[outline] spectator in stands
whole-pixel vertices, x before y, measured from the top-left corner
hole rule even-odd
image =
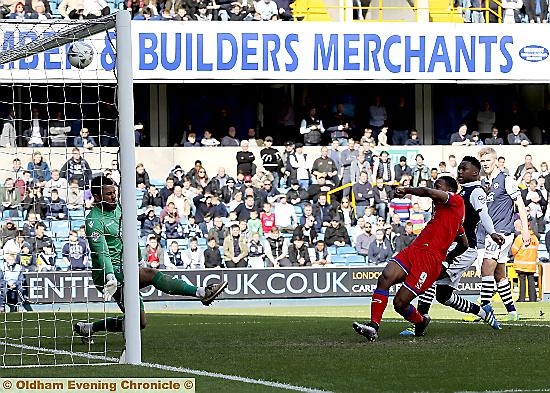
[[[537,187],[537,180],[532,179],[529,183],[527,189],[521,190],[521,195],[526,207],[527,206],[530,208],[531,216],[536,222],[536,227],[533,228],[537,236],[545,233],[545,224],[544,219],[547,209],[547,205],[548,201],[544,197],[541,191]]]
[[[255,190],[255,192],[259,191],[263,187],[266,182],[269,187],[268,192],[272,191],[272,183],[274,179],[270,172],[267,172],[262,166],[256,167],[256,173],[252,177],[252,186]]]
[[[22,266],[15,263],[15,260],[11,261],[6,260],[0,270],[0,312],[3,312],[6,304],[10,304],[10,308],[14,309],[16,305],[20,305],[25,302],[23,294],[23,286],[24,278]]]
[[[167,203],[173,202],[178,212],[179,218],[186,218],[190,215],[191,211],[191,203],[189,198],[183,195],[183,191],[182,187],[178,185],[174,187],[174,193],[167,198]]]
[[[224,239],[228,236],[228,231],[223,222],[222,218],[220,217],[214,217],[213,222],[213,227],[209,230],[208,234],[208,238],[213,238],[217,239],[217,244],[222,247],[224,243]]]
[[[317,146],[321,144],[322,136],[325,130],[322,119],[317,117],[317,110],[315,107],[311,107],[308,112],[308,114],[301,122],[300,128],[300,132],[304,137],[304,141],[303,143],[307,146]],[[260,0],[254,3],[265,3],[266,0]],[[275,9],[276,7],[275,2],[268,0],[270,4],[275,5]]]
[[[507,141],[508,139],[508,144],[513,145],[518,145],[527,146],[532,143],[531,142],[530,140],[520,128],[517,124],[512,127],[512,131],[509,135],[508,133]]]
[[[155,185],[150,185],[149,187],[144,194],[142,199],[141,208],[145,208],[148,206],[161,207],[163,206],[163,202],[162,197],[157,189]]]
[[[231,126],[228,129],[228,134],[222,138],[221,142],[221,146],[229,146],[238,147],[239,145],[239,140],[235,138],[236,132],[236,131],[235,127]]]
[[[378,141],[377,146],[389,146],[388,141],[388,127],[385,126],[380,129],[380,132],[377,138]]]
[[[275,226],[275,216],[273,212],[271,212],[271,203],[266,201],[263,205],[263,210],[260,214],[260,219],[261,223],[262,231],[265,235],[269,234],[271,231]]]
[[[273,185],[277,188],[279,184],[280,177],[282,173],[283,163],[281,156],[278,150],[272,147],[273,142],[273,138],[271,136],[267,136],[264,140],[264,148],[260,151],[260,155],[264,169],[270,173],[273,177]]]
[[[301,187],[297,179],[293,179],[291,182],[291,188],[287,191],[286,195],[287,201],[290,201],[290,204],[298,207],[302,206],[303,202],[308,199],[308,192]]]
[[[255,167],[254,163],[255,157],[253,153],[249,151],[249,143],[246,139],[240,142],[241,151],[237,152],[236,156],[237,164],[237,173],[241,172],[245,175],[253,175],[255,172],[254,167]]]
[[[518,180],[527,172],[529,172],[533,174],[534,172],[538,172],[538,170],[533,164],[532,160],[532,156],[531,154],[527,154],[524,158],[524,163],[519,165],[514,173],[514,177],[517,181]]]
[[[298,221],[295,210],[293,205],[287,203],[287,198],[285,194],[280,194],[278,202],[274,202],[275,225],[280,229],[285,232],[292,232],[298,223]]]
[[[35,225],[35,237],[30,239],[31,251],[37,254],[43,251],[44,247],[48,247],[48,246],[53,248],[53,241],[49,236],[45,234],[46,226],[43,222],[37,222]]]
[[[204,251],[204,262],[205,268],[219,268],[223,267],[222,264],[222,258],[220,250],[215,237],[208,238],[207,247]]]
[[[164,251],[162,247],[159,243],[156,236],[153,233],[147,236],[147,241],[143,258],[144,266],[157,269],[165,269],[164,260]]]
[[[356,144],[354,140],[350,138],[348,141],[348,145],[347,149],[341,152],[339,174],[343,185],[351,182],[351,164],[358,158],[359,151],[356,147]],[[343,196],[349,196],[350,192],[350,188],[349,187],[343,190]]]
[[[481,133],[489,133],[496,122],[495,112],[491,110],[491,106],[489,102],[485,101],[483,105],[483,109],[477,113],[477,130]]]
[[[315,229],[315,220],[313,216],[308,216],[303,224],[299,224],[293,231],[293,238],[298,236],[303,238],[305,243],[307,247],[313,247],[317,239],[317,233]]]
[[[51,178],[47,181],[43,190],[43,193],[46,198],[50,198],[52,190],[55,189],[57,190],[60,197],[63,198],[67,198],[68,188],[68,183],[66,179],[60,177],[59,170],[53,169],[51,172]]]
[[[28,214],[29,212],[33,212],[37,213],[41,217],[46,217],[48,208],[48,202],[42,195],[40,186],[36,185],[31,189],[29,189],[25,197],[21,202],[21,208],[24,215]]]
[[[332,264],[331,257],[326,244],[323,240],[318,240],[312,250],[311,255],[311,260],[312,266],[319,267],[330,265]]]
[[[31,120],[28,128],[23,131],[23,136],[25,137],[26,141],[28,147],[41,147],[45,146],[48,140],[47,128],[44,125],[42,120],[40,120],[40,114],[38,108],[34,107],[31,111]],[[30,10],[25,14],[27,19],[38,19],[38,14]],[[42,13],[44,10],[44,5],[42,2]]]
[[[105,0],[84,0],[84,14],[86,19],[90,19],[97,18],[111,14],[110,13],[110,9],[108,5]]]
[[[68,220],[68,209],[65,200],[60,198],[57,190],[53,189],[51,193],[51,197],[48,203],[47,208],[47,213],[46,218],[53,220]]]
[[[182,226],[183,234],[183,238],[199,238],[202,236],[202,232],[193,215],[189,215],[187,223],[186,223]]]
[[[392,190],[390,186],[384,184],[383,178],[376,178],[376,187],[374,187],[373,191],[374,205],[377,212],[377,215],[386,221],[387,213],[390,202],[393,196]]]
[[[21,2],[19,2],[15,4],[14,11],[9,15],[9,19],[21,19],[19,20],[25,19],[26,15],[24,4]]]
[[[49,121],[49,127],[48,132],[50,141],[49,145],[52,147],[67,147],[67,136],[71,131],[70,126],[66,126],[65,120],[63,118],[63,113],[58,111],[54,113],[54,115]],[[49,6],[48,2],[45,3]]]
[[[376,229],[375,239],[370,245],[368,249],[368,263],[375,265],[385,263],[387,263],[391,257],[393,253],[392,252],[391,245],[388,239],[386,239],[384,229]]]
[[[77,232],[72,229],[69,233],[69,237],[68,242],[63,245],[62,252],[63,259],[66,265],[71,270],[86,270],[89,266],[88,253],[88,249],[87,245],[83,240],[78,238]]]
[[[147,189],[150,185],[150,180],[149,175],[146,170],[143,164],[139,162],[136,166],[136,188],[143,189]]]
[[[385,106],[381,102],[381,96],[377,94],[374,98],[374,102],[373,105],[369,106],[369,127],[373,132],[375,138],[379,135],[380,130],[384,125],[388,119],[386,110]]]
[[[222,189],[226,183],[229,178],[226,173],[224,167],[218,167],[217,175],[212,178],[209,182],[204,192],[212,194],[214,196],[222,197]]]
[[[330,227],[330,222],[333,215],[333,207],[327,203],[327,198],[326,194],[320,194],[317,203],[313,203],[313,215],[315,218],[316,225],[315,228],[317,232],[321,232],[322,228],[326,228]]]
[[[27,169],[31,174],[34,181],[36,181],[41,177],[48,181],[51,179],[51,175],[49,166],[43,159],[42,154],[38,151],[33,153],[32,161],[27,164]]]
[[[164,262],[166,269],[172,270],[183,269],[185,268],[185,263],[183,257],[183,252],[179,249],[179,245],[177,241],[172,241],[169,246],[168,250],[167,250],[165,255]]]
[[[228,20],[229,21],[237,21],[248,20],[252,18],[250,15],[250,8],[246,4],[242,4],[238,1],[232,1],[228,6],[227,10],[223,9],[220,10],[219,14],[222,21]]]
[[[212,137],[212,135],[211,131],[205,129],[203,137],[201,140],[201,145],[207,147],[215,147],[220,145],[220,142],[216,139]]]
[[[137,219],[140,224],[140,237],[146,239],[151,233],[152,235],[154,225],[160,224],[160,217],[156,216],[155,211],[153,206],[148,206],[145,212],[139,215],[138,215]]]
[[[255,269],[265,268],[265,260],[266,256],[265,251],[265,245],[260,239],[260,233],[254,231],[251,235],[251,239],[248,244],[249,253],[248,258],[248,266]]]
[[[12,164],[12,169],[10,173],[9,172],[9,177],[10,177],[15,180],[22,179],[24,170],[21,166],[21,160],[17,157],[13,159]]]
[[[331,217],[330,226],[326,228],[324,239],[327,246],[333,246],[342,247],[347,245],[351,245],[351,243],[348,232],[346,228],[342,223],[338,215]]]
[[[418,132],[416,129],[412,129],[410,133],[410,137],[405,143],[406,146],[418,146],[423,145],[423,143],[422,139],[418,137]]]
[[[163,222],[163,237],[168,240],[171,239],[180,239],[184,238],[183,229],[181,223],[177,219],[177,215],[174,213],[172,213],[167,215]]]
[[[399,182],[404,175],[412,177],[412,169],[407,164],[407,159],[405,156],[401,156],[398,164],[395,164],[394,169],[395,177],[395,181]]]
[[[310,217],[312,217],[315,221],[315,218],[313,214],[313,206],[309,203],[304,203],[303,207],[303,211],[302,215],[299,220],[299,224],[304,224],[306,220]]]
[[[189,132],[187,136],[187,140],[183,143],[183,147],[200,147],[201,145],[196,139],[196,133],[194,132]]]
[[[238,224],[232,224],[229,235],[225,238],[223,243],[224,253],[224,259],[226,267],[230,268],[241,267],[247,267],[247,262],[248,250],[247,241],[245,237],[241,235],[240,229]]]
[[[16,225],[11,219],[7,219],[2,225],[0,233],[0,248],[4,247],[7,241],[13,239],[17,236],[18,230]],[[33,231],[33,236],[34,234],[34,229]],[[23,235],[24,237],[25,239],[25,235]]]
[[[469,146],[472,144],[471,140],[471,136],[466,133],[468,129],[466,124],[461,124],[459,127],[458,131],[452,134],[450,140],[450,144],[453,146]]]
[[[316,178],[323,174],[333,184],[338,184],[338,168],[336,164],[332,158],[328,157],[328,148],[324,146],[321,149],[321,156],[314,161],[311,170],[312,173]]]
[[[362,231],[356,238],[355,244],[355,248],[358,254],[364,256],[368,256],[369,249],[370,245],[374,242],[376,236],[372,234],[372,227],[370,223],[366,223]]]
[[[161,199],[162,199],[162,207],[166,206],[167,202],[168,199],[173,192],[174,186],[174,178],[170,176],[166,178],[164,187],[159,191]]]
[[[256,232],[258,232],[262,238],[264,235],[262,227],[262,223],[260,219],[259,218],[258,211],[253,209],[250,213],[250,217],[247,222],[247,232],[251,235]]]
[[[69,188],[67,194],[67,206],[68,210],[80,210],[84,209],[85,202],[84,199],[84,192],[79,186],[79,181],[76,179],[71,179],[69,183]]]
[[[351,183],[357,183],[359,180],[361,172],[366,172],[368,176],[367,175],[367,180],[369,183],[372,182],[372,176],[371,165],[369,161],[367,161],[366,156],[364,152],[359,152],[356,160],[352,161],[350,171],[351,179]],[[333,183],[338,185],[338,182]]]
[[[330,185],[326,182],[326,177],[322,174],[320,174],[317,179],[317,183],[311,184],[307,190],[308,197],[306,198],[313,202],[317,202],[321,194],[328,194],[334,187]]]
[[[266,246],[265,250],[267,259],[268,266],[273,267],[288,267],[292,265],[288,257],[289,245],[287,239],[283,237],[277,227],[273,227],[270,233],[265,242]]]
[[[412,186],[417,187],[422,179],[429,179],[429,169],[424,162],[424,158],[422,154],[417,154],[415,159],[416,165],[412,167]]]
[[[198,241],[196,237],[192,237],[189,242],[189,246],[183,253],[183,259],[185,268],[192,269],[204,269],[205,265],[204,262],[204,251],[198,247]]]
[[[330,148],[328,152],[328,157],[329,157],[334,161],[337,168],[340,168],[340,155],[341,157],[340,145],[339,140],[332,140]],[[347,140],[346,138],[345,144],[347,145]]]
[[[382,178],[385,183],[392,183],[395,179],[395,175],[394,168],[389,157],[389,153],[386,151],[382,151],[380,154],[379,160],[375,162],[373,169],[373,175],[377,178]]]
[[[505,166],[505,161],[506,161],[505,157],[501,156],[497,158],[497,166],[500,170],[502,172],[506,174],[507,175],[511,174],[510,173],[509,169]]]
[[[413,225],[410,221],[406,221],[404,228],[404,232],[399,234],[395,240],[395,252],[397,253],[401,251],[410,245],[414,240],[418,236],[413,233]]]
[[[310,182],[310,174],[309,165],[307,161],[307,154],[303,152],[303,146],[300,142],[295,145],[295,151],[289,158],[289,163],[293,171],[293,175],[290,180],[297,179],[303,189],[308,189]]]
[[[519,278],[519,295],[518,302],[525,302],[528,295],[529,299],[529,302],[536,302],[537,300],[534,276],[537,270],[539,240],[531,228],[530,229],[530,233],[531,241],[530,245],[526,247],[521,237],[521,235],[516,237],[512,246],[511,252],[514,257],[514,268],[518,274]]]
[[[78,181],[79,188],[83,189],[87,189],[91,180],[92,174],[90,166],[86,160],[82,158],[79,148],[72,148],[72,156],[62,167],[60,171],[60,176],[67,179],[70,183],[72,179],[77,179]]]
[[[471,135],[472,140],[470,141],[472,142],[471,144],[475,146],[479,146],[484,144],[482,140],[480,139],[480,135],[478,131],[473,131]]]
[[[337,206],[335,215],[337,215],[340,221],[345,228],[349,231],[351,231],[352,226],[355,226],[357,221],[355,209],[351,205],[349,197],[343,197],[338,208]]]
[[[19,190],[15,188],[14,182],[12,178],[7,178],[4,182],[4,186],[0,190],[0,200],[1,206],[0,208],[5,218],[7,216],[12,217],[18,216],[18,211],[21,207],[21,196]]]
[[[16,257],[16,264],[21,265],[23,272],[34,272],[38,270],[37,267],[36,255],[32,253],[30,249],[30,245],[26,242],[24,242],[21,247],[21,251],[19,253]],[[49,270],[51,269],[46,269]]]
[[[308,250],[303,238],[299,236],[293,238],[292,244],[288,247],[288,254],[290,262],[293,266],[311,266],[311,262]]]
[[[491,129],[491,137],[485,139],[484,143],[486,144],[484,145],[503,145],[504,143],[503,139],[499,137],[499,131],[497,127],[493,126]]]
[[[51,19],[52,17],[49,4],[47,1],[37,1],[33,7],[33,10],[28,14],[27,15],[27,19],[31,19],[44,20]],[[46,4],[48,4],[47,6],[46,8]]]
[[[412,208],[411,195],[407,195],[403,197],[399,197],[395,196],[390,200],[389,209],[390,218],[393,218],[394,215],[397,216],[402,224],[406,222],[410,219],[410,211]],[[403,185],[404,187],[408,187],[408,185]]]
[[[274,0],[255,0],[253,4],[255,12],[255,20],[268,21],[277,20],[279,12],[277,5]],[[256,15],[258,15],[258,19],[256,19]]]
[[[2,131],[0,135],[0,147],[4,147],[6,148],[13,147],[17,147],[16,142],[15,120],[14,119],[15,113],[13,109],[11,109],[7,117],[3,121],[3,126]]]
[[[80,130],[79,136],[74,139],[74,146],[78,148],[82,148],[90,150],[97,146],[97,143],[94,138],[89,135],[89,129],[84,127]]]
[[[364,133],[360,140],[360,144],[363,146],[367,146],[372,147],[376,146],[376,141],[374,137],[373,136],[373,132],[371,128],[364,128]]]
[[[539,17],[537,17],[537,0],[525,0],[523,1],[525,8],[525,12],[527,16],[528,23],[539,23]],[[544,0],[540,0],[539,5],[540,3],[540,23],[548,23],[548,3]]]

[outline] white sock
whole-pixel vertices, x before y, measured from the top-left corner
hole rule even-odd
[[[205,287],[198,287],[196,291],[196,297],[201,298],[203,298],[205,295]]]
[[[91,323],[84,323],[83,326],[83,333],[85,333],[87,335],[91,335],[92,331],[93,324]]]

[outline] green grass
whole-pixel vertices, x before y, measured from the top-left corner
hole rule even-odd
[[[143,360],[147,362],[234,375],[338,392],[403,392],[422,391],[447,392],[465,390],[477,391],[513,389],[549,389],[548,365],[550,361],[550,303],[522,304],[518,307],[523,319],[516,323],[506,323],[502,331],[494,331],[482,323],[458,323],[461,315],[441,306],[433,306],[433,321],[427,336],[420,338],[399,338],[398,333],[407,325],[399,321],[396,314],[387,311],[378,342],[369,344],[351,330],[351,322],[355,319],[363,320],[369,313],[368,307],[316,307],[221,309],[214,308],[192,314],[149,314],[149,326],[143,333]],[[140,367],[110,365],[89,367],[1,369],[1,377],[154,377],[171,376],[196,378],[197,392],[273,392],[279,390],[264,386]],[[68,336],[57,341],[57,349],[70,349],[69,317],[65,323],[58,323],[57,331]],[[108,335],[109,356],[118,356],[123,345],[121,336]],[[0,337],[20,333],[20,323],[10,322],[0,330]],[[32,322],[33,314],[25,314],[25,335],[36,332],[36,321]],[[102,352],[105,338],[98,337],[92,350]],[[86,351],[87,347],[75,341],[75,350]],[[42,345],[51,347],[54,343],[42,338]],[[499,315],[504,318],[504,309],[498,308]],[[31,339],[29,345],[36,345],[36,339]]]

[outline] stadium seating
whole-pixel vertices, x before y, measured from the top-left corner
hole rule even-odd
[[[336,265],[340,265],[344,266],[347,265],[347,257],[343,255],[333,255],[332,254],[331,259],[332,264]]]
[[[337,254],[340,255],[345,255],[350,254],[354,255],[356,252],[355,248],[350,246],[345,246],[343,247],[338,247],[336,250]]]

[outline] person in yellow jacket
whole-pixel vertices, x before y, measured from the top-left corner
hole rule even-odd
[[[529,229],[531,238],[531,244],[527,247],[525,247],[521,236],[516,237],[511,250],[514,257],[514,267],[519,277],[519,297],[518,302],[526,302],[526,288],[529,296],[529,301],[533,302],[537,301],[534,277],[536,271],[538,258],[538,251],[539,241],[529,225]]]

